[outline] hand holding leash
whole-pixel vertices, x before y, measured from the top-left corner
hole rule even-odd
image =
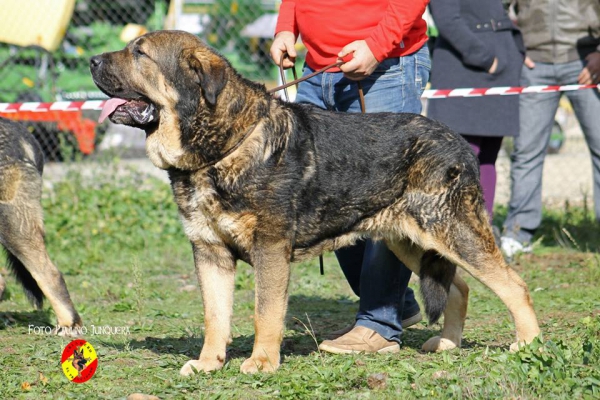
[[[279,66],[285,69],[293,67],[294,65],[297,54],[295,48],[295,43],[296,39],[294,33],[287,31],[282,31],[277,34],[270,49],[270,55],[274,62]],[[283,58],[283,54],[287,54],[289,58]]]
[[[346,78],[357,81],[365,78],[373,73],[379,63],[373,54],[365,40],[358,40],[346,45],[338,54],[338,60],[344,60],[344,64],[341,65],[340,68]],[[347,55],[352,55],[351,59],[345,62],[345,59]]]

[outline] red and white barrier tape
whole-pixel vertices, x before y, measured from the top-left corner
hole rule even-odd
[[[0,103],[0,114],[6,114],[22,112],[38,112],[61,111],[71,111],[94,110],[101,110],[105,102],[104,100],[94,100],[92,101],[62,101],[50,103],[51,102],[36,102],[14,103]]]
[[[434,99],[464,97],[474,97],[496,95],[511,95],[537,93],[562,92],[589,89],[600,89],[600,85],[565,85],[561,86],[553,85],[546,85],[542,86],[514,87],[472,88],[442,89],[432,89],[423,91],[422,99]],[[105,102],[104,100],[94,100],[90,101],[62,101],[51,103],[37,102],[15,103],[0,103],[0,114],[5,114],[23,112],[75,111],[90,110],[101,110]]]
[[[542,85],[541,86],[513,87],[472,88],[444,89],[435,89],[425,90],[422,96],[425,99],[434,99],[460,97],[474,97],[494,95],[510,95],[539,93],[560,92],[573,91],[587,89],[600,89],[600,85]]]

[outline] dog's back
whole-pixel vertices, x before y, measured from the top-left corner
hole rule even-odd
[[[45,248],[43,213],[41,205],[42,177],[44,162],[42,150],[34,137],[22,125],[0,117],[0,243],[7,253],[7,263],[17,279],[22,284],[29,299],[38,308],[42,307],[43,298],[47,297],[57,315],[59,328],[65,327],[72,328],[80,326],[81,320],[74,308],[62,276],[51,261]],[[4,289],[2,281],[0,279],[0,296]]]
[[[298,168],[303,174],[296,201],[298,205],[296,243],[303,246],[315,241],[314,230],[323,237],[330,237],[332,232],[339,232],[354,226],[362,219],[374,215],[403,198],[408,212],[415,208],[414,216],[420,218],[424,212],[421,197],[446,196],[452,199],[459,199],[454,193],[470,189],[474,191],[479,190],[479,173],[477,160],[466,141],[443,125],[416,114],[373,113],[369,114],[334,113],[307,105],[290,105],[299,121],[297,137],[311,137],[311,140],[290,140],[289,153],[296,158],[296,154],[309,154],[301,160],[313,163]],[[328,216],[315,230],[315,209]],[[450,202],[442,202],[444,207],[458,207]]]

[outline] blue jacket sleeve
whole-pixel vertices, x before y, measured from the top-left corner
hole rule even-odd
[[[486,71],[490,69],[493,63],[495,56],[493,52],[470,28],[465,20],[461,15],[460,0],[430,0],[430,11],[440,36],[444,38],[460,55],[464,64],[471,67],[479,68]]]

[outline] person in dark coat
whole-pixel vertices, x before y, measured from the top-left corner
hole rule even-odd
[[[509,86],[518,86],[525,53],[522,38],[519,31],[509,18],[504,9],[501,0],[431,0],[429,5],[432,16],[439,33],[433,52],[431,75],[431,89],[443,89]],[[486,207],[491,219],[495,194],[496,178],[495,162],[504,136],[517,136],[519,131],[519,96],[484,96],[476,97],[429,99],[427,113],[428,117],[440,121],[462,135],[469,143],[479,158],[481,179]]]

